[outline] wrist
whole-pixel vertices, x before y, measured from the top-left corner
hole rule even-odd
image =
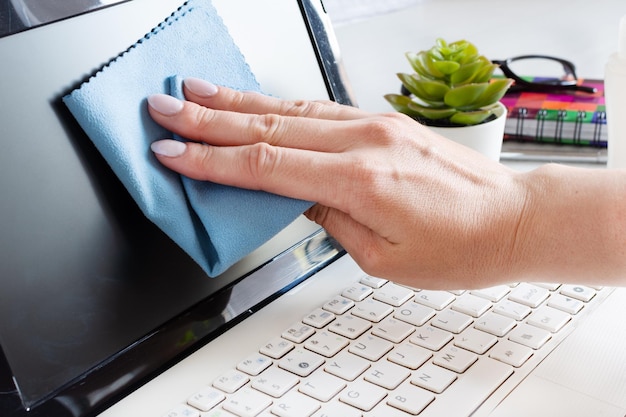
[[[626,211],[626,175],[617,175],[607,170],[592,170],[568,167],[561,165],[549,164],[522,175],[522,181],[527,192],[526,202],[517,231],[514,258],[514,269],[519,272],[518,281],[569,282],[584,283],[613,282],[626,269],[626,222],[624,218]]]

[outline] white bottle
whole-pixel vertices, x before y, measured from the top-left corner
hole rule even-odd
[[[616,53],[611,54],[605,68],[605,94],[607,118],[608,148],[608,155],[607,168],[626,168],[626,16],[623,16],[620,21],[618,45],[618,49]]]

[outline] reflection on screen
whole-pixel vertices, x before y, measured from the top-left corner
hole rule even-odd
[[[56,21],[101,8],[107,6],[129,0],[74,0],[52,1],[30,0],[0,0],[3,4],[0,4],[0,37],[6,36],[48,23]]]

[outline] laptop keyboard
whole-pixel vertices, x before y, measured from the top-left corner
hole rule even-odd
[[[557,345],[549,342],[574,324],[582,311],[595,301],[599,288],[570,285],[520,283],[470,291],[444,291],[414,290],[376,277],[365,276],[269,340],[227,372],[189,396],[186,402],[174,406],[165,417],[356,417],[469,416],[481,403],[510,377],[530,366],[531,358],[544,355]]]

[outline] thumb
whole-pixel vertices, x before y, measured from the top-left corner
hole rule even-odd
[[[356,221],[346,213],[334,208],[328,207],[320,204],[316,204],[304,213],[307,218],[323,227],[331,236],[338,241],[341,245],[351,256],[358,265],[368,274],[375,275],[381,272],[377,269],[382,265],[379,261],[383,256],[385,240],[371,229]]]

